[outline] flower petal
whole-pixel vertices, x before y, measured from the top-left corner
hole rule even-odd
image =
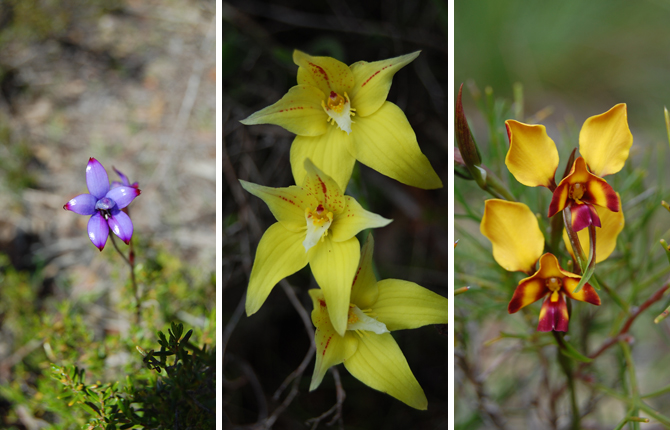
[[[330,57],[319,57],[311,56],[298,50],[294,50],[293,57],[294,63],[299,66],[297,77],[298,84],[313,86],[319,88],[326,97],[333,91],[342,96],[347,92],[351,91],[354,85],[354,75],[348,66],[340,61]]]
[[[125,175],[113,166],[113,169],[121,179],[121,183],[117,182],[118,181],[113,181],[113,185],[115,183],[120,184],[119,186],[125,185],[126,186],[132,186],[138,183],[136,183],[132,185],[130,184],[129,180],[126,175]]]
[[[416,328],[431,324],[448,324],[448,299],[414,283],[402,280],[392,279],[387,279],[378,282],[379,296],[377,302],[372,305],[372,315],[377,317],[379,321],[385,324],[390,331]]]
[[[112,189],[106,193],[106,197],[111,198],[116,204],[116,208],[122,209],[128,206],[135,198],[141,194],[141,190],[140,189],[127,186],[121,186]]]
[[[327,96],[316,86],[304,85],[293,86],[278,102],[254,113],[240,122],[245,125],[264,124],[273,124],[278,125],[295,134],[305,136],[318,136],[326,132],[328,125],[328,116],[321,105]]]
[[[133,233],[133,225],[131,220],[129,216],[125,213],[116,207],[111,210],[111,214],[108,219],[108,223],[109,227],[112,231],[116,235],[128,245]]]
[[[101,251],[103,250],[107,240],[109,232],[109,227],[107,222],[102,215],[98,212],[97,212],[90,217],[88,224],[87,229],[89,237],[93,244]]]
[[[332,212],[337,215],[342,213],[345,209],[346,204],[342,190],[336,181],[322,171],[308,158],[304,160],[304,166],[306,173],[302,187],[308,195],[310,194],[327,210]]]
[[[92,215],[96,212],[95,207],[98,199],[94,196],[90,194],[82,194],[73,198],[69,201],[62,207],[66,210],[69,210],[81,215]]]
[[[104,198],[109,189],[109,182],[107,173],[104,167],[96,159],[91,157],[87,165],[86,172],[86,181],[89,192],[98,199]]]
[[[353,138],[352,155],[362,163],[383,174],[405,184],[424,189],[434,189],[442,187],[442,182],[432,167],[426,156],[421,152],[414,132],[405,115],[401,109],[393,103],[385,102],[375,113],[367,117],[357,119],[352,128],[351,138]]]
[[[579,139],[580,151],[592,172],[598,176],[603,177],[607,175],[616,173],[623,168],[633,142],[633,137],[629,129],[627,121],[627,109],[626,104],[617,104],[607,112],[588,118],[581,129]]]
[[[275,223],[269,227],[263,235],[259,243],[250,277],[246,301],[246,312],[248,316],[254,314],[262,305],[276,284],[282,279],[298,271],[307,265],[309,254],[305,252],[302,242],[305,234],[293,232],[287,229],[280,223]]]
[[[522,308],[537,301],[550,292],[545,285],[544,279],[538,277],[537,273],[530,277],[521,280],[518,285],[508,306],[508,313],[511,314],[518,312]]]
[[[384,392],[414,408],[422,410],[427,410],[427,400],[421,387],[411,371],[405,357],[390,333],[379,335],[364,332],[364,334],[355,333],[359,340],[358,347],[356,351],[351,357],[344,361],[344,365],[353,376],[365,384],[376,390]]]
[[[341,363],[348,359],[357,350],[358,338],[351,332],[346,332],[344,336],[337,334],[332,326],[323,294],[322,290],[316,289],[312,289],[308,291],[313,302],[312,320],[316,328],[315,334],[316,354],[316,362],[310,386],[310,391],[315,390],[320,384],[326,372],[330,367]]]
[[[536,261],[542,254],[544,247],[544,237],[541,232],[536,217],[525,204],[512,202],[496,199],[490,199],[485,202],[485,209],[480,228],[481,233],[492,242],[494,259],[507,271],[522,271],[528,273],[533,273]]]
[[[509,170],[520,183],[530,187],[541,186],[549,187],[555,183],[555,172],[558,166],[559,158],[555,143],[546,133],[546,128],[542,125],[529,125],[513,120],[506,120],[506,124],[510,145],[505,161]]]
[[[558,331],[567,332],[568,330],[569,316],[565,300],[562,294],[556,291],[555,293],[548,295],[543,303],[540,314],[537,330],[541,332]]]
[[[312,272],[325,297],[331,321],[337,333],[343,336],[347,326],[347,322],[352,282],[356,271],[360,256],[360,246],[358,241],[355,237],[343,242],[334,242],[330,235],[324,237],[324,241],[313,247],[310,253],[309,261]]]
[[[309,159],[337,183],[341,190],[345,190],[350,179],[355,161],[349,150],[351,136],[334,126],[329,126],[326,132],[322,136],[312,137],[296,136],[290,149],[290,162],[293,175],[296,184],[303,184],[306,173],[304,166],[305,159]]]
[[[414,60],[419,55],[421,51],[417,51],[412,53],[389,59],[380,61],[370,62],[361,61],[353,64],[350,67],[353,73],[355,81],[355,85],[350,94],[352,106],[356,109],[356,116],[365,117],[377,111],[386,100],[392,83],[392,79],[396,72]]]
[[[572,293],[576,288],[580,280],[579,278],[569,278],[567,277],[563,279],[563,292],[569,297],[575,300],[586,302],[599,306],[602,303],[595,289],[587,282],[577,293]]]
[[[377,280],[372,265],[372,259],[374,244],[374,240],[371,233],[367,237],[366,241],[361,250],[360,262],[352,284],[350,302],[362,309],[368,309],[377,301],[379,293],[377,285]]]
[[[613,212],[605,208],[596,206],[595,209],[600,219],[601,227],[596,229],[596,264],[601,262],[608,258],[614,250],[616,246],[617,237],[623,229],[625,223],[623,211]],[[588,230],[584,229],[577,233],[582,247],[587,256],[590,248],[590,240]],[[566,231],[564,229],[563,236],[566,247],[569,252],[574,258],[574,254]],[[620,203],[620,196],[616,195]]]
[[[381,216],[365,210],[353,197],[345,196],[346,208],[344,212],[336,216],[330,230],[333,240],[337,242],[343,241],[355,236],[356,234],[365,229],[383,227],[392,222],[392,220],[381,217]]]
[[[298,186],[292,186],[284,188],[279,188],[267,187],[241,180],[240,181],[242,187],[247,191],[257,197],[261,198],[268,206],[270,210],[277,220],[287,229],[293,232],[301,232],[306,229],[305,210],[307,208],[314,210],[318,204],[315,198]]]
[[[601,223],[594,206],[587,204],[577,204],[573,202],[570,206],[571,218],[571,225],[573,230],[577,232],[582,230],[592,224],[596,227],[601,227]]]

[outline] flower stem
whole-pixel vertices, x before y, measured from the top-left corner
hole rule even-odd
[[[571,428],[574,430],[580,430],[580,417],[579,408],[577,403],[574,380],[571,363],[570,359],[560,351],[561,347],[564,343],[562,338],[563,334],[552,330],[552,332],[559,346],[558,355],[558,360],[560,365],[566,376],[570,393],[570,397],[572,413],[572,424]]]
[[[140,325],[141,319],[141,306],[139,294],[139,290],[136,281],[134,269],[135,265],[134,250],[132,239],[132,237],[129,243],[129,253],[128,257],[125,256],[118,246],[114,238],[114,234],[109,234],[113,245],[116,250],[125,262],[129,265],[131,282],[136,303],[135,315],[136,319],[136,324]]]

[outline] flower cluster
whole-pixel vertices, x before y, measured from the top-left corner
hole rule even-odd
[[[397,280],[376,281],[371,267],[373,242],[370,234],[362,250],[356,235],[364,229],[384,227],[392,221],[365,210],[354,198],[344,195],[356,160],[402,183],[426,189],[440,188],[443,184],[418,145],[415,134],[401,109],[386,100],[394,74],[417,57],[419,52],[377,62],[358,62],[349,66],[331,57],[315,57],[296,50],[292,58],[298,67],[297,84],[280,100],[241,121],[247,125],[268,123],[281,126],[297,135],[291,147],[290,164],[296,185],[284,188],[271,188],[240,180],[242,187],[265,202],[277,221],[266,230],[259,243],[250,277],[246,301],[247,316],[258,312],[277,282],[308,265],[320,288],[308,291],[314,305],[312,319],[316,329],[316,363],[310,390],[317,389],[329,367],[342,362],[352,375],[371,387],[389,394],[417,409],[426,409],[428,401],[389,331],[447,322],[447,299],[413,283]]]

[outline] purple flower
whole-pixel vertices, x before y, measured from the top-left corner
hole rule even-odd
[[[120,186],[110,189],[109,179],[105,168],[95,158],[90,158],[86,170],[86,182],[90,194],[82,194],[75,197],[65,204],[63,208],[82,215],[91,215],[87,228],[89,237],[93,244],[102,252],[106,243],[110,229],[128,245],[133,234],[133,225],[130,217],[121,210],[130,204],[141,192],[137,187],[127,186]],[[120,175],[123,179],[127,180],[124,175]]]
[[[122,186],[126,186],[130,187],[135,188],[137,189],[139,186],[138,182],[133,182],[135,183],[130,184],[130,182],[126,175],[125,175],[120,171],[113,167],[113,169],[118,175],[121,179],[121,182],[117,181],[113,181],[110,188],[114,188]]]

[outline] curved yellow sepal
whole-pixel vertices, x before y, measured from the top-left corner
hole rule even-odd
[[[374,244],[374,240],[371,233],[367,237],[366,241],[361,250],[360,262],[352,285],[350,301],[361,309],[368,309],[378,300],[379,292],[377,285],[377,280],[372,265],[372,260]]]
[[[416,328],[431,324],[448,324],[448,299],[412,282],[394,279],[386,279],[378,282],[379,298],[371,307],[373,315],[391,331]]]
[[[554,141],[546,134],[546,128],[542,125],[529,125],[513,120],[507,120],[505,123],[507,128],[510,145],[505,161],[509,170],[521,184],[532,187],[541,186],[549,187],[555,183],[555,172],[559,162],[559,156]]]
[[[536,262],[542,254],[544,247],[544,237],[539,228],[538,222],[535,216],[525,204],[512,202],[496,199],[490,199],[485,202],[485,210],[480,226],[480,232],[492,242],[494,259],[507,271],[522,271],[528,273],[533,273]]]
[[[358,240],[354,237],[344,242],[335,242],[329,235],[324,237],[323,241],[315,245],[310,252],[309,264],[314,277],[323,292],[328,308],[331,321],[336,332],[343,336],[346,329],[350,301],[351,287],[360,258],[360,246]]]
[[[633,137],[629,129],[627,119],[627,109],[626,104],[617,104],[607,112],[588,118],[581,129],[579,138],[580,152],[594,174],[601,177],[618,172],[623,168],[633,142]]]
[[[621,209],[617,212],[613,212],[605,208],[598,206],[594,206],[597,213],[600,219],[601,227],[596,229],[596,264],[601,262],[609,257],[616,247],[616,243],[618,236],[624,228],[625,222],[624,216],[618,192],[617,197],[619,200],[619,206]],[[589,255],[590,241],[588,229],[583,229],[577,233],[585,255]],[[563,235],[564,242],[569,253],[574,257],[574,253],[565,229]]]
[[[285,188],[277,188],[267,187],[241,180],[240,181],[242,187],[247,191],[257,197],[261,198],[268,206],[270,210],[278,221],[287,229],[294,232],[302,232],[306,229],[305,220],[305,207],[313,208],[316,204],[316,200],[305,192],[301,187],[293,186]]]
[[[349,150],[352,137],[335,126],[329,126],[328,130],[322,135],[315,137],[296,136],[290,150],[290,162],[293,175],[296,184],[302,184],[307,173],[304,166],[305,159],[309,159],[336,182],[341,190],[345,190],[352,174],[355,159]]]
[[[373,228],[384,227],[393,221],[382,217],[381,216],[365,210],[355,199],[349,196],[345,196],[346,205],[346,209],[337,216],[330,229],[334,241],[338,242],[349,239],[361,231],[368,228]]]
[[[336,214],[340,214],[345,211],[346,204],[343,192],[340,186],[329,176],[322,171],[309,159],[304,159],[304,166],[306,173],[302,185],[307,194],[323,205],[325,209]]]
[[[254,113],[240,122],[246,125],[263,124],[273,124],[278,125],[295,134],[305,136],[319,136],[326,132],[329,125],[327,121],[328,117],[321,104],[326,97],[318,87],[306,85],[300,85],[290,88],[287,94],[274,104]]]
[[[308,292],[313,302],[312,320],[316,328],[315,334],[316,356],[316,362],[310,386],[310,391],[315,390],[321,383],[325,374],[330,367],[341,363],[349,358],[356,351],[358,343],[358,339],[352,332],[348,332],[343,336],[338,335],[335,331],[331,323],[326,304],[322,291],[317,289],[313,289]]]
[[[394,104],[389,102],[385,102],[374,114],[364,118],[357,118],[350,136],[353,140],[351,148],[353,156],[362,163],[383,174],[405,184],[424,189],[434,189],[442,187],[442,182],[432,167],[426,156],[421,152],[415,134],[402,110]]]
[[[356,116],[365,117],[372,114],[377,111],[386,100],[391,86],[393,77],[395,73],[418,57],[421,51],[417,51],[412,53],[381,61],[369,62],[362,61],[355,63],[350,66],[354,76],[355,84],[350,94],[352,105],[356,110]]]
[[[427,399],[421,387],[411,371],[405,357],[390,333],[378,335],[367,332],[355,333],[359,338],[358,348],[354,354],[344,362],[345,368],[356,378],[373,389],[384,392],[414,408],[421,410],[427,410]]]
[[[276,284],[282,279],[298,271],[307,265],[309,257],[302,244],[304,233],[292,232],[284,227],[278,222],[269,227],[263,235],[258,246],[250,277],[245,306],[247,315],[251,315],[258,311]]]
[[[327,98],[332,90],[341,96],[344,96],[344,92],[350,92],[354,85],[354,76],[349,67],[345,64],[331,57],[311,56],[296,49],[293,54],[293,60],[295,64],[299,66],[297,78],[298,84],[310,85],[316,87],[322,91]]]

